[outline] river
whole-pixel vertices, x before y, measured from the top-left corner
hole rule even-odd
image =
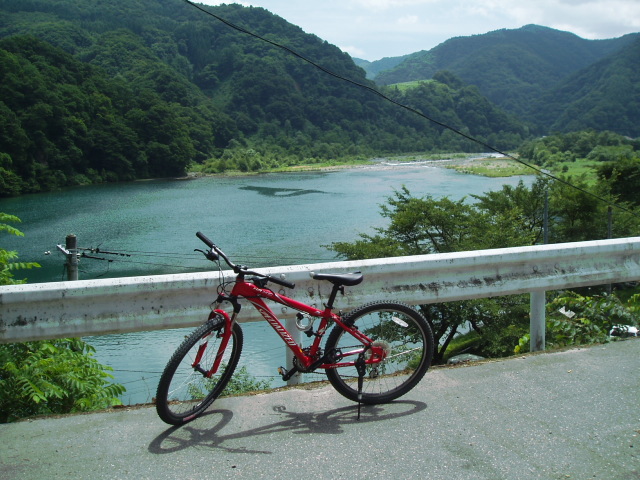
[[[349,168],[332,171],[224,177],[202,177],[190,180],[156,180],[83,187],[0,200],[0,211],[18,216],[23,222],[17,226],[26,236],[18,238],[4,236],[1,247],[19,252],[20,261],[37,261],[43,268],[23,272],[30,283],[65,280],[64,258],[58,251],[56,244],[64,244],[66,235],[76,234],[79,247],[95,248],[120,254],[95,254],[95,259],[81,258],[79,279],[203,271],[211,265],[192,250],[203,246],[194,236],[199,229],[213,239],[235,262],[255,267],[335,261],[335,254],[325,247],[333,242],[357,240],[359,233],[370,233],[387,222],[380,214],[380,206],[404,184],[414,196],[429,195],[454,199],[498,189],[504,184],[514,185],[523,178],[529,184],[534,177],[487,178],[459,173],[434,162],[395,164],[381,162],[370,167]],[[154,395],[158,378],[171,353],[184,336],[183,329],[84,338],[97,349],[95,356],[100,362],[114,368],[115,381],[124,384],[127,390],[122,399],[125,404],[149,402]],[[242,325],[245,332],[245,346],[241,362],[253,376],[277,386],[282,385],[275,369],[284,362],[284,345],[265,322]],[[305,374],[305,381],[321,379],[322,375]]]

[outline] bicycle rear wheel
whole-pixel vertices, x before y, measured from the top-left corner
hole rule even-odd
[[[373,340],[373,346],[382,347],[386,355],[384,360],[376,364],[367,364],[363,382],[361,402],[367,404],[387,403],[407,393],[420,381],[430,366],[433,354],[434,342],[431,327],[421,314],[410,306],[400,303],[380,301],[366,304],[350,312],[343,320],[348,325],[353,326]],[[358,356],[348,354],[362,349],[362,344],[338,325],[330,332],[324,351],[336,353],[339,362],[354,362]],[[355,366],[326,369],[328,380],[337,391],[350,400],[358,401],[358,374]]]
[[[197,329],[182,342],[169,361],[160,379],[156,396],[156,410],[162,421],[172,425],[179,425],[190,421],[203,413],[223,391],[230,379],[237,365],[242,350],[243,336],[240,326],[234,322],[228,345],[224,351],[222,361],[217,373],[208,378],[203,374],[212,368],[220,345],[226,324],[223,317],[219,315]],[[200,357],[199,364],[195,362]]]

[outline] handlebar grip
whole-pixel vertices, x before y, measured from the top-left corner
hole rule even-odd
[[[270,276],[268,277],[269,281],[291,289],[295,288],[295,284],[287,281]]]
[[[197,232],[196,235],[196,236],[210,248],[212,248],[215,246],[213,242],[201,232]]]

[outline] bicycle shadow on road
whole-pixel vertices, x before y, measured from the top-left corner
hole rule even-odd
[[[402,400],[382,405],[363,405],[360,420],[357,419],[357,408],[352,405],[320,413],[300,413],[288,411],[285,405],[272,406],[272,415],[278,416],[278,421],[242,431],[222,433],[223,429],[228,426],[233,418],[233,412],[225,409],[211,410],[189,424],[169,428],[153,440],[148,447],[149,453],[166,454],[193,447],[219,449],[232,453],[271,454],[275,452],[267,450],[254,450],[241,446],[233,446],[235,440],[241,440],[262,435],[269,435],[280,432],[287,432],[295,434],[343,434],[345,426],[383,421],[418,413],[426,409],[428,404],[422,402]]]

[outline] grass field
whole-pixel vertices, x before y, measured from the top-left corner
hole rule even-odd
[[[452,164],[446,167],[460,171],[458,172],[491,177],[505,177],[517,175],[527,175],[536,174],[536,171],[512,159],[503,157],[504,158],[487,158],[475,159],[465,162]]]
[[[551,171],[554,175],[561,175],[574,178],[583,177],[589,185],[595,184],[597,177],[597,168],[599,164],[597,162],[589,161],[585,159],[581,159],[574,162],[564,162],[554,165]]]
[[[447,168],[451,168],[463,173],[492,177],[504,177],[518,175],[534,175],[538,173],[534,168],[531,168],[511,158],[501,157],[503,158],[488,158],[476,159],[464,162],[450,164]],[[571,177],[574,178],[582,177],[586,180],[588,184],[594,184],[597,178],[597,163],[583,159],[572,162],[564,162],[556,164],[551,168],[543,169],[555,176]]]
[[[418,87],[421,84],[427,83],[433,80],[414,80],[416,81],[412,81],[399,83],[388,85],[391,87],[399,88],[397,89],[402,92]]]

